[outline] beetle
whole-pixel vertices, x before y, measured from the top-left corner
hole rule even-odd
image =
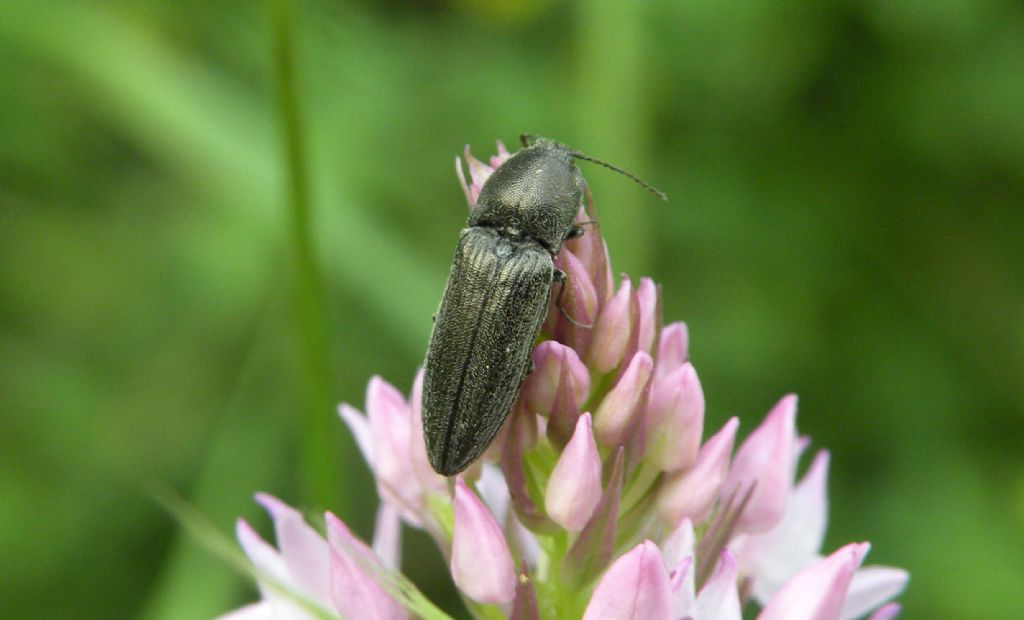
[[[627,172],[553,141],[522,134],[523,148],[498,167],[485,182],[465,228],[461,232],[427,350],[422,395],[422,417],[428,459],[437,473],[450,477],[466,469],[486,450],[507,418],[531,366],[531,352],[545,318],[553,283],[564,283],[565,275],[554,266],[554,259],[566,240],[581,235],[584,229],[574,223],[580,206],[585,182],[574,161],[578,159],[592,161],[630,177],[664,199],[663,194]]]

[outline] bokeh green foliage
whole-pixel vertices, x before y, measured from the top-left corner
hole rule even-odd
[[[467,2],[301,2],[298,27],[299,95],[307,142],[316,256],[325,287],[333,398],[361,406],[365,382],[374,372],[407,389],[422,355],[464,209],[451,161],[467,141],[481,157],[524,130],[556,138],[641,174],[672,197],[664,206],[616,175],[586,167],[616,269],[663,282],[665,320],[687,320],[713,428],[738,413],[747,431],[785,390],[801,394],[800,429],[833,452],[829,549],[850,540],[872,540],[871,561],[909,567],[906,618],[1007,618],[1024,608],[1024,149],[1024,6],[1008,0],[924,0],[703,2]],[[265,527],[249,496],[260,489],[315,509],[300,490],[303,348],[297,334],[281,122],[275,106],[268,11],[253,2],[4,2],[0,2],[0,553],[0,618],[207,617],[253,596],[238,576],[196,547],[141,489],[151,479],[176,487],[228,534],[237,514]],[[374,508],[371,480],[340,424],[335,424],[340,501],[330,508],[368,535]],[[407,570],[427,592],[453,606],[451,587],[423,537],[412,536]]]

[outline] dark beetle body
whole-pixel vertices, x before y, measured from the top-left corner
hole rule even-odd
[[[483,453],[506,420],[531,365],[531,350],[546,315],[552,283],[561,275],[552,262],[566,238],[580,231],[573,225],[581,202],[583,179],[574,163],[575,151],[544,139],[515,153],[487,179],[458,243],[451,270],[430,341],[425,364],[422,410],[428,458],[436,471],[449,477],[465,469]]]

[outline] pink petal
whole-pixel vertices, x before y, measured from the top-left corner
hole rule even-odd
[[[342,419],[348,426],[364,459],[372,470],[373,467],[373,440],[371,434],[368,420],[361,412],[342,402],[338,408],[338,412]]]
[[[867,566],[857,571],[854,576],[840,617],[844,619],[861,617],[870,610],[900,594],[909,580],[909,574],[904,570],[896,568],[881,566]],[[894,612],[892,617],[899,612],[898,606]]]
[[[684,364],[688,358],[688,345],[689,339],[687,325],[682,322],[677,322],[668,325],[661,330],[658,346],[655,371],[655,379],[660,380]]]
[[[697,602],[695,590],[693,563],[693,556],[687,556],[670,571],[670,585],[672,596],[672,618],[700,618],[697,614]]]
[[[295,585],[301,593],[316,601],[325,602],[329,599],[328,565],[327,542],[311,527],[307,524],[301,513],[274,497],[267,494],[256,494],[256,499],[270,514],[273,519],[278,546],[281,551],[281,556]]]
[[[657,329],[658,293],[657,288],[652,279],[644,277],[640,279],[636,294],[639,306],[638,333],[638,344],[639,350],[648,353],[652,353]]]
[[[478,160],[471,154],[469,146],[465,145],[464,154],[471,176],[473,185],[476,189],[477,198],[480,189],[494,171],[494,169]]]
[[[516,582],[513,560],[501,529],[488,509],[459,477],[455,483],[454,522],[450,568],[455,583],[461,591],[474,600],[483,603],[508,603],[514,598]]]
[[[823,450],[818,453],[807,472],[794,489],[784,517],[776,526],[765,532],[745,537],[734,546],[744,568],[744,572],[752,581],[752,594],[763,604],[791,577],[802,569],[820,559],[818,555],[824,536],[827,523],[827,480],[829,453]]]
[[[559,458],[548,481],[545,493],[545,505],[549,516],[568,531],[579,532],[590,518],[601,497],[601,461],[591,427],[591,415],[585,412],[579,419],[575,432]]]
[[[710,514],[722,485],[728,474],[729,460],[739,422],[738,418],[732,417],[720,431],[707,440],[698,454],[697,460],[689,470],[674,473],[665,479],[658,493],[656,500],[659,515],[664,523],[669,524],[677,523],[684,518],[689,518],[697,522],[705,520]]]
[[[650,356],[643,352],[638,352],[632,359],[615,386],[602,401],[594,415],[594,426],[597,437],[605,446],[614,447],[622,445],[625,441],[637,416],[637,410],[653,368],[653,362]]]
[[[665,563],[667,567],[675,566],[684,560],[685,558],[694,556],[695,542],[695,535],[691,521],[688,519],[683,519],[678,526],[670,533],[661,546]]]
[[[496,146],[497,154],[491,157],[491,166],[496,169],[497,168],[511,157],[511,156],[504,143],[500,140],[496,140]]]
[[[788,581],[769,601],[759,616],[759,620],[785,620],[795,618],[810,620],[838,620],[853,576],[871,545],[864,543],[852,543],[841,548],[826,558],[803,570]]]
[[[401,547],[401,523],[399,513],[389,503],[381,502],[378,507],[374,528],[373,549],[374,553],[381,561],[382,565],[391,570],[396,570],[400,569]]]
[[[239,518],[236,522],[236,536],[243,550],[258,572],[263,573],[283,583],[291,583],[287,568],[277,549],[265,542],[255,530],[243,519]]]
[[[687,616],[696,617],[696,605],[695,580],[693,565],[695,549],[695,536],[691,522],[687,519],[683,519],[679,526],[669,535],[661,546],[663,559],[667,567],[672,567],[670,573],[670,579],[673,601],[673,618],[682,618]]]
[[[669,576],[661,557],[661,553],[655,544],[647,540],[619,558],[610,566],[598,584],[585,611],[584,620],[664,620],[672,616],[672,596]]]
[[[747,505],[737,523],[737,530],[754,533],[763,532],[775,526],[783,517],[788,503],[795,470],[795,453],[797,446],[795,426],[796,406],[796,396],[790,395],[781,399],[764,420],[741,445],[733,461],[730,474],[723,487],[723,497],[742,497],[753,487],[753,492]]]
[[[735,556],[726,548],[721,554],[718,562],[711,576],[701,590],[697,597],[697,611],[696,618],[722,620],[741,620],[742,616],[736,580],[738,570]]]
[[[897,603],[890,603],[883,606],[877,610],[870,616],[869,620],[892,620],[900,614],[901,610],[901,606]]]
[[[398,390],[378,376],[373,376],[367,388],[366,406],[374,449],[374,472],[381,498],[392,503],[413,527],[422,527],[422,522],[416,513],[421,494],[421,488],[411,460],[413,425],[411,411],[404,398]]]
[[[372,551],[363,543],[353,536],[345,524],[328,511],[325,516],[330,550],[329,554],[330,566],[329,570],[331,599],[338,612],[346,618],[357,618],[371,620],[398,620],[408,618],[408,613],[400,604],[388,595],[369,571],[380,566]]]
[[[473,190],[466,180],[463,168],[462,160],[459,156],[455,156],[455,167],[460,186],[463,190],[469,209],[472,210],[475,206],[477,196],[475,194]]]
[[[629,278],[623,275],[619,290],[603,307],[594,327],[592,342],[587,354],[587,363],[599,373],[607,373],[620,365],[626,350],[630,333],[630,310],[632,287]]]
[[[645,458],[667,473],[691,467],[697,457],[703,430],[705,403],[703,392],[696,372],[691,363],[685,363],[674,372],[652,383],[651,392],[646,409],[647,447]]]
[[[281,592],[278,587],[271,586],[264,582],[263,576],[272,579],[276,585],[291,589],[303,594],[296,585],[284,560],[277,550],[263,540],[243,519],[238,519],[236,526],[237,537],[244,551],[258,572],[258,584],[263,600],[272,611],[273,617],[288,620],[306,620],[309,616],[286,594]]]

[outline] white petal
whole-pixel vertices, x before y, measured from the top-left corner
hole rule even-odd
[[[855,573],[840,617],[845,620],[862,616],[876,607],[898,595],[905,587],[909,579],[909,574],[904,570],[896,568],[880,566],[869,566],[860,569]]]
[[[375,525],[373,541],[373,550],[380,559],[383,565],[389,569],[400,570],[401,546],[401,523],[398,511],[392,506],[385,502],[381,502],[378,508]]]

